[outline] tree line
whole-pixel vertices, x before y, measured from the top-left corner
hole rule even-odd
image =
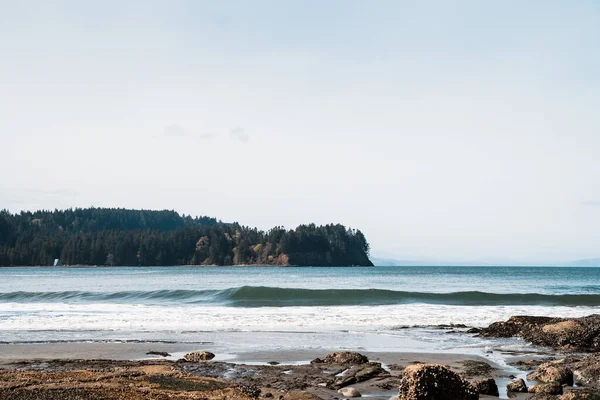
[[[156,266],[183,265],[240,265],[249,264],[320,266],[334,266],[351,265],[370,266],[368,242],[362,232],[336,224],[318,226],[314,224],[302,225],[291,231],[278,226],[266,232],[235,223],[225,223],[209,217],[191,217],[167,210],[159,211],[104,208],[65,209],[64,210],[23,212],[13,214],[6,210],[0,211],[0,266],[21,266],[52,265],[55,259],[60,259],[65,265]]]

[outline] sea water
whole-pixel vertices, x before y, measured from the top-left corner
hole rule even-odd
[[[517,349],[527,348],[527,344],[517,340],[490,340],[463,333],[464,329],[441,326],[453,324],[479,328],[514,315],[535,315],[576,317],[600,312],[600,268],[520,267],[282,267],[97,267],[90,268],[0,268],[0,342],[13,343],[130,341],[198,343],[211,343],[211,348],[226,352],[289,349],[346,349],[380,351],[483,352],[490,348]]]

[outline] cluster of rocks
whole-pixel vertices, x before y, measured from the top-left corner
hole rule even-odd
[[[324,363],[333,364],[363,364],[369,362],[368,357],[356,352],[344,351],[346,352],[333,352],[326,355],[324,359],[317,358],[311,361],[312,364]]]
[[[577,399],[600,400],[600,354],[596,353],[600,351],[600,315],[596,314],[580,318],[560,318],[525,316],[513,316],[506,321],[493,323],[489,327],[482,329],[479,335],[483,337],[519,337],[535,345],[550,347],[565,352],[592,352],[586,356],[568,356],[563,359],[539,364],[537,360],[522,360],[516,364],[527,369],[538,368],[527,375],[527,380],[538,382],[529,388],[523,379],[516,379],[507,386],[508,393],[533,393],[532,399],[550,399],[573,400]]]
[[[527,379],[539,382],[538,384],[528,389],[530,393],[557,395],[562,394],[561,399],[585,399],[600,400],[600,354],[593,354],[585,356],[569,356],[563,359],[542,364],[533,372],[527,375]],[[578,386],[578,390],[564,391],[568,388],[574,386]]]
[[[494,323],[485,328],[478,334],[483,337],[493,337],[497,338],[520,337],[534,345],[545,346],[565,351],[592,352],[600,351],[600,315],[596,314],[585,317],[579,318],[560,318],[525,316],[514,316],[506,321]]]
[[[500,396],[495,380],[491,378],[470,382],[443,365],[431,364],[416,364],[408,366],[404,369],[401,382],[399,386],[398,400],[472,400],[479,399],[479,395]],[[600,400],[600,392],[594,387],[587,388],[569,389],[576,381],[574,372],[562,360],[554,362],[542,364],[538,369],[527,376],[528,380],[538,381],[535,385],[528,387],[523,379],[515,379],[507,385],[507,392],[511,398],[518,393],[529,393],[533,395],[530,399],[547,400]]]
[[[521,316],[515,316],[506,321],[494,323],[478,332],[480,336],[498,338],[519,337],[535,345],[544,346],[567,352],[587,352],[592,354],[585,356],[568,356],[563,359],[539,364],[535,362],[521,362],[528,369],[538,367],[527,375],[527,379],[536,383],[529,387],[523,379],[515,379],[507,385],[507,392],[511,398],[518,393],[530,393],[531,399],[576,400],[600,400],[600,315],[592,315],[581,318],[560,318]],[[416,400],[477,399],[480,395],[498,396],[498,389],[495,381],[490,378],[469,382],[446,367],[441,365],[418,364],[409,366],[404,369],[399,390],[399,400]]]
[[[334,390],[343,398],[361,397],[361,393],[354,385],[373,380],[379,382],[379,387],[393,388],[395,383],[398,388],[398,400],[473,400],[482,395],[499,397],[499,389],[494,379],[490,377],[493,369],[487,363],[471,360],[459,362],[462,376],[444,365],[416,363],[396,370],[397,381],[384,379],[392,378],[389,371],[383,368],[381,363],[369,361],[368,357],[356,352],[334,352],[313,360],[309,365],[291,367],[272,364],[268,366],[250,366],[215,362],[208,364],[200,362],[213,359],[215,354],[207,352],[193,352],[185,355],[183,369],[187,373],[199,376],[211,376],[218,379],[228,379],[237,383],[236,389],[251,398],[273,398],[283,400],[284,395],[276,395],[280,393],[317,388]],[[600,387],[600,354],[583,357],[571,357],[538,365],[536,370],[527,375],[527,380],[538,382],[529,388],[523,379],[516,379],[507,385],[508,394],[529,393],[532,399],[551,399],[570,400],[583,399],[600,400],[593,387]],[[551,325],[564,322],[556,319],[528,318],[528,324],[523,317],[516,317],[502,324],[498,330],[514,336],[515,326],[533,326],[532,321],[551,321]],[[587,390],[569,390],[574,384],[591,388]],[[468,376],[481,378],[472,381],[466,380]],[[271,389],[261,395],[261,387]],[[537,364],[523,363],[528,369]],[[545,330],[556,332],[556,328]]]

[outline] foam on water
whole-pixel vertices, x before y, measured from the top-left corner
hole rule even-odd
[[[241,308],[218,306],[171,306],[103,303],[81,304],[55,303],[0,303],[0,325],[2,331],[21,330],[56,330],[171,331],[311,331],[317,332],[347,330],[392,331],[405,327],[432,326],[443,324],[461,324],[477,327],[486,326],[492,322],[505,319],[513,315],[582,316],[600,311],[600,307],[493,306],[464,306],[421,304],[411,304],[376,306],[279,307],[257,308]]]

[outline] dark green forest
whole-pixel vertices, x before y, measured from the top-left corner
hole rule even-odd
[[[174,211],[157,211],[102,208],[87,208],[62,210],[26,212],[13,214],[5,210],[0,211],[0,266],[50,266],[57,257],[66,265],[154,266],[189,265],[231,265],[252,264],[318,266],[345,266],[349,265],[372,266],[369,257],[369,245],[364,235],[358,230],[349,229],[339,224],[316,226],[312,224],[298,226],[294,231],[276,227],[266,232],[234,223],[224,223],[213,218],[181,215]]]

